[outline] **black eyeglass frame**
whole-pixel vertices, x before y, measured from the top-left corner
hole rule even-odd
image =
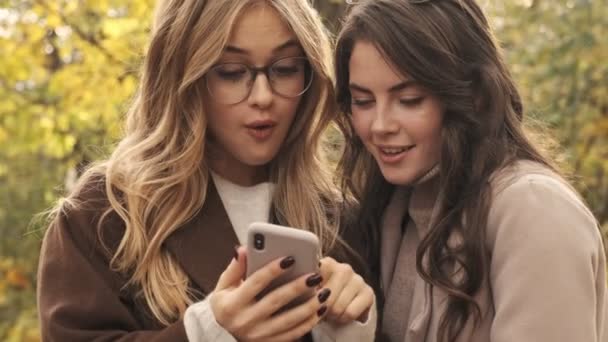
[[[303,56],[288,56],[290,57],[285,57],[275,60],[271,63],[260,67],[257,67],[243,63],[231,62],[217,64],[210,68],[208,72],[205,75],[205,82],[207,90],[214,100],[220,103],[230,105],[241,103],[250,96],[252,90],[258,75],[258,74],[263,73],[268,80],[271,89],[273,93],[284,98],[296,98],[301,96],[309,90],[313,82],[314,74],[312,67],[307,57]],[[220,100],[218,96],[214,95],[208,81],[207,74],[218,68],[227,65],[239,65],[245,68],[250,76],[248,90],[241,100],[224,102]],[[273,79],[271,76],[271,69],[279,63],[287,59],[296,59],[304,61],[305,73],[305,85],[302,91],[296,95],[286,95],[275,90],[273,83]]]

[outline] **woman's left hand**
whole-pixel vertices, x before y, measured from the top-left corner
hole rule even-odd
[[[326,257],[320,260],[320,272],[324,280],[320,286],[331,289],[331,295],[326,303],[328,310],[327,309],[326,319],[343,324],[356,320],[361,322],[365,322],[371,307],[374,303],[374,291],[364,280],[361,276],[356,273],[349,264],[344,263],[340,263],[330,257]]]

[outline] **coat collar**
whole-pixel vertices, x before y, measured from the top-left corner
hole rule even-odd
[[[213,181],[209,180],[206,197],[203,207],[194,215],[192,219],[179,228],[166,239],[166,247],[189,277],[194,287],[200,289],[205,295],[213,291],[220,276],[233,257],[234,253],[234,248],[239,242]]]

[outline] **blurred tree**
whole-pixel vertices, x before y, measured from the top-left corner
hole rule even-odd
[[[492,15],[498,36],[506,52],[511,69],[519,83],[527,105],[528,112],[548,124],[565,150],[566,161],[575,177],[575,183],[591,207],[597,218],[607,229],[608,219],[608,62],[608,45],[605,38],[608,33],[608,7],[604,1],[580,0],[554,1],[532,0],[492,1],[486,7]]]
[[[321,14],[327,27],[333,32],[337,32],[339,28],[341,23],[340,21],[343,16],[345,10],[347,6],[345,0],[334,0],[316,1],[312,0],[316,8]]]
[[[145,47],[154,0],[0,0],[0,156],[0,321],[0,341],[38,341],[35,302],[35,273],[43,221],[32,221],[33,216],[49,207],[74,181],[82,167],[106,154],[119,135],[123,114],[136,87],[138,70]],[[578,186],[602,223],[608,223],[608,63],[608,48],[605,43],[608,9],[600,0],[514,0],[510,1],[485,1],[516,77],[520,83],[530,111],[543,121],[548,122],[567,152],[567,161],[581,181]],[[328,25],[335,33],[346,5],[344,0],[313,0]],[[334,131],[333,142],[339,140]]]
[[[37,338],[34,288],[36,263],[40,244],[42,222],[29,226],[33,215],[47,209],[74,179],[77,172],[90,161],[98,158],[105,153],[119,134],[122,113],[136,87],[137,71],[146,42],[153,0],[122,1],[118,0],[75,1],[71,0],[10,0],[0,2],[0,51],[4,52],[0,66],[0,198],[2,202],[0,209],[0,327],[0,340],[19,341]]]

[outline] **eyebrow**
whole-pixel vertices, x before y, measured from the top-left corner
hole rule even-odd
[[[412,80],[406,80],[390,87],[387,92],[395,92],[400,91],[413,86],[417,83],[416,82]],[[349,85],[349,89],[365,93],[371,94],[372,92],[371,90],[355,83],[350,83]]]
[[[276,54],[291,47],[300,47],[300,45],[297,40],[293,39],[291,39],[274,48],[272,51],[273,54]],[[247,55],[251,53],[247,50],[233,45],[227,45],[225,49],[225,52]]]

